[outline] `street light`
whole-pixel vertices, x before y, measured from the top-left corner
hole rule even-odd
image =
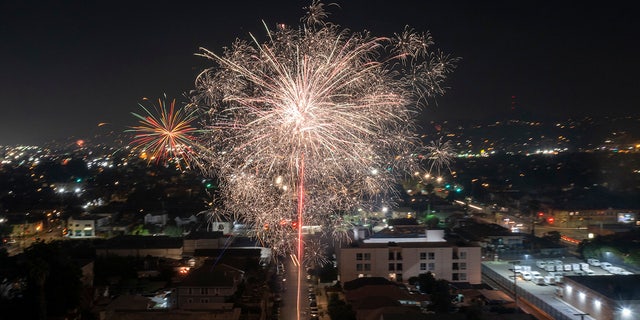
[[[513,265],[512,271],[513,269],[514,286],[513,290],[514,294],[514,300],[516,307],[516,312],[518,308],[517,291],[517,281],[516,270],[515,266],[521,263],[519,262],[521,261],[510,261],[509,263]]]
[[[625,307],[626,308],[622,308],[621,313],[624,318],[627,318],[631,316],[631,311],[630,309]]]

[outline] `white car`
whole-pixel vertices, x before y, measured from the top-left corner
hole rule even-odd
[[[532,278],[532,273],[527,271],[523,271],[522,274],[522,278],[525,280],[530,281]]]
[[[531,281],[533,281],[531,282],[538,285],[542,285],[546,284],[544,278],[545,277],[539,276],[534,276]]]
[[[537,271],[531,271],[531,276],[534,277],[542,277],[541,273]]]
[[[607,262],[601,262],[600,265],[601,268],[605,270],[607,270],[612,267],[612,264]]]
[[[590,258],[588,260],[587,258],[587,263],[592,266],[600,266],[601,264],[599,260],[598,259]]]

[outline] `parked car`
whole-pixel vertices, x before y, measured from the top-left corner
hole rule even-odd
[[[545,284],[545,280],[544,277],[540,276],[533,276],[531,282],[538,285],[543,285]]]
[[[525,280],[529,281],[532,279],[532,275],[531,272],[527,271],[523,271],[522,274],[522,278]]]
[[[590,258],[588,260],[587,258],[587,263],[592,266],[600,266],[601,264],[599,260],[598,259]]]
[[[611,263],[605,262],[601,262],[600,265],[601,268],[605,270],[607,270],[613,266]]]

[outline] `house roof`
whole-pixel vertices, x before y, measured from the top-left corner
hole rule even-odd
[[[261,256],[261,248],[252,249],[232,248],[228,248],[224,249],[194,249],[194,256],[199,257],[218,257],[224,255],[225,257],[246,258],[252,258],[259,259]]]
[[[437,248],[460,247],[478,247],[473,245],[461,242],[442,241],[440,242],[420,242],[416,241],[406,242],[395,242],[391,241],[385,243],[381,242],[375,243],[377,242],[370,243],[352,242],[350,245],[342,247],[341,250],[345,250],[361,248],[384,248],[392,246],[404,248]]]
[[[393,282],[381,277],[364,277],[349,281],[344,283],[345,296],[348,301],[352,303],[359,309],[374,309],[383,306],[391,306],[400,305],[399,300],[416,301],[425,301],[429,300],[429,296],[420,294],[410,294],[404,285]],[[393,301],[393,303],[386,303],[387,300]]]
[[[125,235],[112,238],[105,241],[101,246],[112,249],[140,249],[163,248],[183,248],[183,242],[182,238],[163,236],[149,236],[129,235]]]
[[[367,310],[377,309],[383,307],[390,306],[388,307],[397,306],[395,307],[401,306],[400,302],[396,299],[386,296],[368,296],[358,301],[357,305],[353,305],[356,310]]]
[[[201,268],[192,269],[182,282],[178,284],[178,287],[230,287],[234,286],[236,279],[244,273],[243,271],[225,264],[217,263],[213,260],[207,260]]]
[[[403,306],[383,306],[372,312],[367,316],[367,319],[373,319],[396,320],[422,320],[431,319],[430,315],[425,314],[414,308]]]
[[[385,278],[381,277],[361,277],[363,278],[358,278],[344,283],[343,288],[346,290],[354,290],[360,288],[364,286],[377,285],[394,285],[394,283]]]
[[[193,231],[184,237],[185,240],[212,239],[216,239],[220,238],[224,236],[223,232],[219,231]]]

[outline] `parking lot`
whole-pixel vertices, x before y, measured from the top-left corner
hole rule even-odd
[[[483,276],[488,276],[501,286],[500,290],[505,290],[513,295],[514,289],[519,299],[524,299],[555,319],[575,319],[575,313],[580,315],[581,311],[568,304],[557,296],[557,290],[563,286],[562,281],[547,282],[543,281],[537,282],[532,281],[534,275],[531,275],[531,280],[524,280],[523,271],[536,272],[543,278],[556,275],[561,272],[561,277],[577,275],[611,275],[623,268],[614,269],[618,266],[613,266],[613,272],[608,271],[599,266],[587,264],[589,272],[584,269],[586,262],[574,257],[565,257],[537,259],[529,256],[527,259],[506,261],[491,261],[483,262]],[[553,265],[553,271],[546,265],[550,260]],[[556,271],[556,265],[562,265],[562,271]],[[564,270],[566,265],[571,265],[571,271]],[[536,261],[544,261],[544,268],[539,267],[542,263]],[[520,272],[516,271],[516,266],[520,266]],[[586,315],[583,319],[594,319]],[[579,267],[574,270],[575,265]],[[604,267],[608,267],[605,263]]]

